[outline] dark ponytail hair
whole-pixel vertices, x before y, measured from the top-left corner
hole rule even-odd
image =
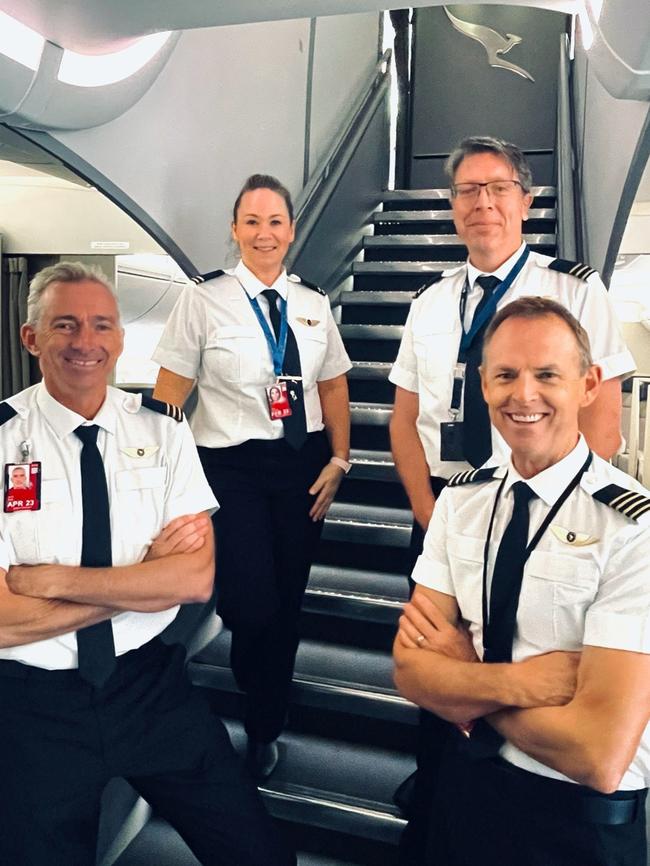
[[[293,206],[290,193],[284,185],[282,185],[278,179],[270,175],[262,174],[253,174],[247,179],[238,195],[233,208],[233,222],[237,222],[237,214],[243,195],[247,192],[259,189],[269,189],[282,197],[286,205],[291,223],[294,221],[294,215]]]

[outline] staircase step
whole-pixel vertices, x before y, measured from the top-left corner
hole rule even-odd
[[[451,194],[449,188],[441,188],[439,189],[389,190],[384,192],[382,196],[383,201],[390,204],[402,201],[411,201],[415,202],[423,200],[450,200]],[[531,188],[531,192],[534,198],[543,197],[556,197],[556,188],[553,186],[535,186]]]
[[[297,653],[291,693],[292,704],[317,708],[407,724],[416,724],[417,710],[414,705],[397,694],[392,679],[393,664],[391,653],[302,639]],[[230,633],[225,631],[190,663],[188,669],[191,680],[197,686],[223,692],[238,692],[236,683],[230,668]]]
[[[373,223],[400,222],[449,222],[453,222],[450,209],[443,210],[388,210],[378,211],[373,214]],[[530,208],[527,217],[531,220],[556,220],[556,212],[555,208]]]
[[[319,564],[312,566],[309,582],[303,604],[303,609],[308,612],[363,621],[396,625],[402,607],[408,600],[408,583],[404,575],[366,571],[359,569],[333,567]]]
[[[369,361],[354,361],[352,369],[348,373],[348,378],[359,379],[383,379],[387,378],[393,365],[389,362]]]
[[[409,547],[412,523],[410,510],[382,506],[362,505],[355,503],[335,502],[331,507],[325,520],[322,537],[325,541],[340,541],[377,546]]]
[[[374,426],[388,426],[393,408],[392,404],[377,404],[371,403],[367,404],[359,403],[350,403],[351,418],[352,424],[360,424]]]
[[[466,246],[457,234],[441,234],[439,235],[395,235],[365,236],[363,240],[363,248],[388,247],[417,247]],[[555,244],[555,234],[536,234],[523,234],[523,238],[530,246],[549,246]]]
[[[435,275],[445,270],[457,267],[461,264],[457,261],[446,260],[444,261],[428,261],[424,262],[404,261],[366,261],[353,263],[353,274],[358,275],[399,276],[422,276],[425,280],[428,275]],[[368,294],[375,294],[369,290]],[[382,241],[386,237],[382,235]]]
[[[363,479],[389,481],[399,480],[397,474],[391,452],[357,449],[352,449],[350,459],[352,466],[349,477]]]
[[[410,298],[402,291],[363,291],[351,290],[353,291],[343,292],[340,297],[340,302],[343,306],[370,305],[397,305],[401,306],[410,304]]]
[[[401,325],[360,324],[345,324],[339,326],[339,330],[343,339],[396,340],[401,340],[405,328]]]

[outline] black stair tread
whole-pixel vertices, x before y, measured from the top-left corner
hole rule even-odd
[[[300,643],[297,654],[294,675],[294,683],[320,685],[343,689],[351,689],[367,693],[368,699],[374,696],[391,698],[391,702],[411,706],[408,702],[398,696],[392,680],[393,663],[390,652],[364,649],[303,638]],[[193,681],[200,685],[209,686],[212,681],[215,686],[231,691],[237,689],[229,664],[231,633],[225,630],[191,662],[189,670]],[[215,675],[211,680],[208,675],[211,670]]]
[[[464,246],[464,243],[457,234],[423,235],[383,235],[365,236],[363,240],[364,248],[382,247],[413,246]],[[555,234],[546,233],[524,234],[523,239],[530,245],[555,245]]]
[[[311,570],[307,592],[340,594],[367,600],[372,603],[398,609],[408,600],[409,595],[408,582],[404,575],[369,571],[351,568],[344,568],[315,564]]]
[[[390,372],[393,363],[380,361],[353,361],[352,369],[348,373],[348,378],[386,378]]]
[[[417,276],[422,275],[425,280],[428,275],[434,275],[448,269],[461,266],[461,262],[452,260],[419,262],[385,260],[387,261],[353,262],[353,274],[366,275],[383,275],[387,277],[403,275]]]
[[[350,403],[351,420],[353,424],[361,424],[377,426],[388,426],[393,408],[393,404],[365,403]]]
[[[280,759],[276,770],[260,787],[270,809],[276,815],[272,802],[277,798],[317,798],[325,804],[344,806],[351,810],[358,809],[376,813],[378,819],[386,819],[397,828],[403,825],[399,810],[391,800],[396,787],[415,769],[415,759],[402,753],[380,748],[285,731],[279,739]],[[245,735],[241,723],[225,718],[225,723],[234,746],[241,753],[245,748]]]
[[[135,839],[115,862],[113,866],[201,866],[180,836],[164,819],[154,816],[149,821]],[[354,866],[350,863],[310,853],[298,852],[297,859],[298,866]]]
[[[412,516],[411,511],[407,509],[368,505],[361,506],[355,503],[348,503],[335,501],[330,508],[326,520],[347,521],[354,521],[360,523],[393,526],[405,526],[410,529],[412,525]]]
[[[340,293],[340,303],[345,306],[366,304],[375,305],[409,305],[411,299],[402,291],[373,291],[353,290]]]
[[[388,210],[378,211],[373,214],[373,223],[392,222],[434,222],[439,221],[448,222],[452,222],[452,212],[448,209],[442,210]],[[531,208],[528,212],[528,218],[532,220],[537,219],[556,220],[556,210],[553,208]]]
[[[344,324],[338,326],[342,337],[345,339],[364,339],[401,340],[404,329],[403,325],[362,324],[361,324]]]

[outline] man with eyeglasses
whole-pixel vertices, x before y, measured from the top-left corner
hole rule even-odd
[[[467,262],[439,274],[416,294],[406,323],[400,349],[389,378],[396,386],[395,403],[390,428],[393,457],[415,515],[410,549],[413,563],[422,550],[422,542],[438,496],[452,474],[480,466],[489,459],[495,466],[507,460],[509,448],[491,424],[480,390],[479,366],[484,332],[496,311],[517,298],[532,295],[550,297],[568,309],[588,332],[595,362],[602,368],[604,381],[597,399],[580,413],[580,428],[592,450],[607,460],[620,448],[621,379],[634,372],[634,361],[623,341],[605,289],[596,271],[587,265],[549,257],[530,250],[521,234],[532,200],[532,171],[519,147],[496,138],[475,136],[463,140],[447,159],[446,170],[450,180],[452,213],[456,231],[468,250]],[[402,863],[421,863],[431,793],[447,725],[427,713],[421,726],[417,783],[409,787],[410,823],[402,844]]]

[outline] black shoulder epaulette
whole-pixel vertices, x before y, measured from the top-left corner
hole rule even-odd
[[[180,422],[184,420],[184,412],[180,407],[143,395],[141,405],[146,408],[153,411],[167,416],[174,419],[175,421]]]
[[[202,275],[198,275],[191,277],[191,281],[198,285],[202,283],[220,276],[225,274],[224,270],[219,269]]]
[[[2,402],[0,405],[0,425],[3,425],[5,423],[17,414],[16,410],[6,402]]]
[[[433,273],[430,279],[418,289],[413,296],[413,299],[416,299],[425,291],[431,286],[440,281],[443,277],[443,271],[438,273]]]
[[[322,295],[326,294],[324,290],[320,287],[312,282],[308,281],[301,276],[297,274],[292,274],[292,276],[297,277],[300,282],[306,287],[317,292]]]
[[[641,493],[613,484],[611,484],[591,494],[595,499],[608,506],[616,510],[628,518],[636,521],[641,516],[650,510],[650,498]]]
[[[453,487],[469,483],[482,482],[488,481],[493,479],[497,470],[497,466],[491,468],[487,468],[468,470],[454,474],[447,482],[447,486]]]
[[[581,280],[585,281],[597,271],[590,266],[583,263],[575,262],[558,258],[549,263],[548,268],[563,273],[571,275]]]

